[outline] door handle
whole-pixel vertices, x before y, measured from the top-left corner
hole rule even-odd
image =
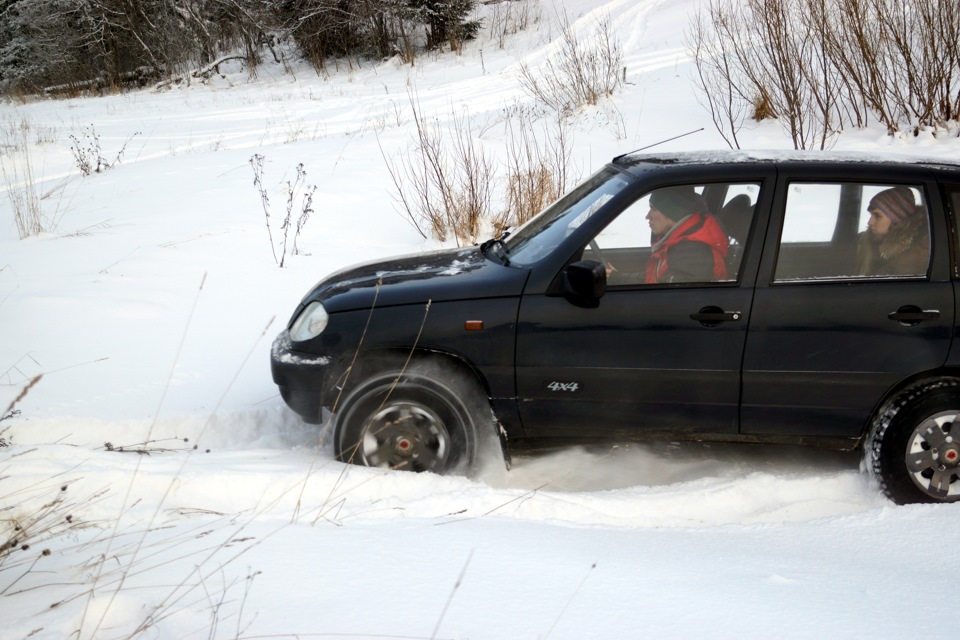
[[[696,313],[689,315],[690,319],[698,322],[704,326],[716,326],[724,322],[735,321],[740,321],[742,317],[742,312],[738,311],[727,311],[715,306],[709,306],[701,309]]]
[[[924,321],[937,319],[941,316],[939,310],[924,310],[914,305],[901,306],[897,311],[888,314],[888,319],[896,321],[905,326],[915,326]]]

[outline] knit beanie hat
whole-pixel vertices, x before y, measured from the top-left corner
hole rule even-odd
[[[889,218],[893,224],[899,224],[917,211],[913,193],[908,187],[894,187],[880,192],[871,199],[867,208],[868,211],[878,211]]]
[[[650,198],[650,205],[675,222],[693,213],[706,213],[707,209],[705,200],[690,187],[684,186],[677,186],[660,189],[653,192]]]

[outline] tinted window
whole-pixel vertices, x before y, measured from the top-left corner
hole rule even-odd
[[[789,187],[775,275],[777,281],[787,281],[846,278],[907,277],[924,276],[928,270],[930,254],[929,218],[922,187],[916,185],[864,184],[858,183],[792,183]]]

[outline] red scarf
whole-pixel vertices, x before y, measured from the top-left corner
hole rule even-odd
[[[669,270],[668,259],[668,250],[682,242],[701,242],[711,249],[714,263],[713,274],[714,281],[724,280],[727,276],[725,259],[728,253],[728,237],[713,216],[699,213],[695,213],[684,218],[679,222],[662,238],[654,244],[653,251],[646,270],[646,283],[653,284],[660,282]]]

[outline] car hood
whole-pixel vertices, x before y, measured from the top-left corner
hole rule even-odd
[[[521,294],[529,269],[506,266],[485,258],[479,247],[470,247],[396,257],[352,266],[332,274],[319,283],[303,300],[304,304],[314,301],[321,301],[329,313],[369,308],[375,304],[379,307],[455,300],[517,296]]]

